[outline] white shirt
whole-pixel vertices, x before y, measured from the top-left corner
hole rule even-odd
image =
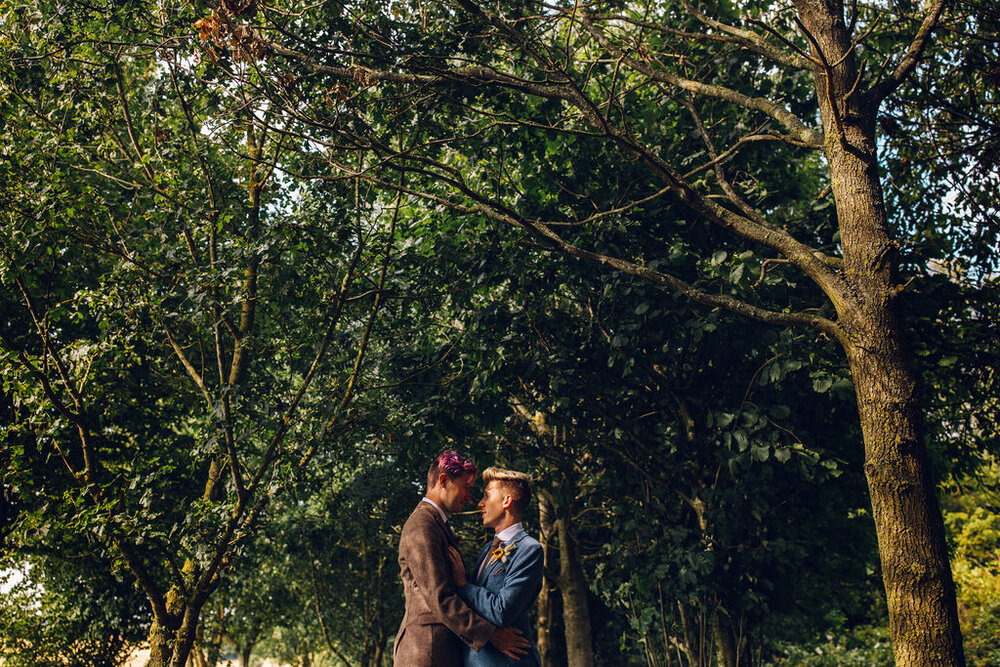
[[[496,533],[496,536],[505,543],[509,542],[521,529],[522,525],[520,521]]]
[[[435,508],[441,517],[443,522],[447,523],[448,519],[447,515],[442,508],[433,501],[426,497],[422,497],[422,502],[427,502]]]
[[[521,529],[522,523],[518,522],[496,533],[496,537],[500,539],[505,544],[511,540]],[[487,554],[477,572],[477,579],[492,560],[491,554]]]

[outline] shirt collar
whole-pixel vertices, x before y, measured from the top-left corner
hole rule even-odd
[[[439,514],[443,522],[447,523],[448,519],[447,515],[441,507],[433,501],[426,497],[422,497],[422,501],[430,504]]]
[[[521,522],[518,522],[496,533],[496,537],[505,543],[509,542],[514,537],[515,537],[522,528]]]

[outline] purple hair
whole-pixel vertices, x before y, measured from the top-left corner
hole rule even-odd
[[[436,485],[438,477],[441,473],[447,474],[450,479],[454,479],[462,475],[477,473],[477,468],[474,462],[459,455],[454,450],[447,450],[438,455],[431,464],[428,471],[428,489],[432,488]]]

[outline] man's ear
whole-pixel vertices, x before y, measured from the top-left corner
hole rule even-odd
[[[442,472],[440,472],[437,481],[437,486],[443,486],[446,480],[450,479],[446,473]]]
[[[502,504],[502,508],[506,510],[510,508],[514,501],[512,495],[506,494],[503,499]]]

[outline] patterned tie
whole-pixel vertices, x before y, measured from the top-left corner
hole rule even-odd
[[[499,537],[495,536],[491,543],[478,573],[477,574],[477,578],[481,576],[487,567],[493,560],[492,553],[499,547],[503,546],[504,542]]]

